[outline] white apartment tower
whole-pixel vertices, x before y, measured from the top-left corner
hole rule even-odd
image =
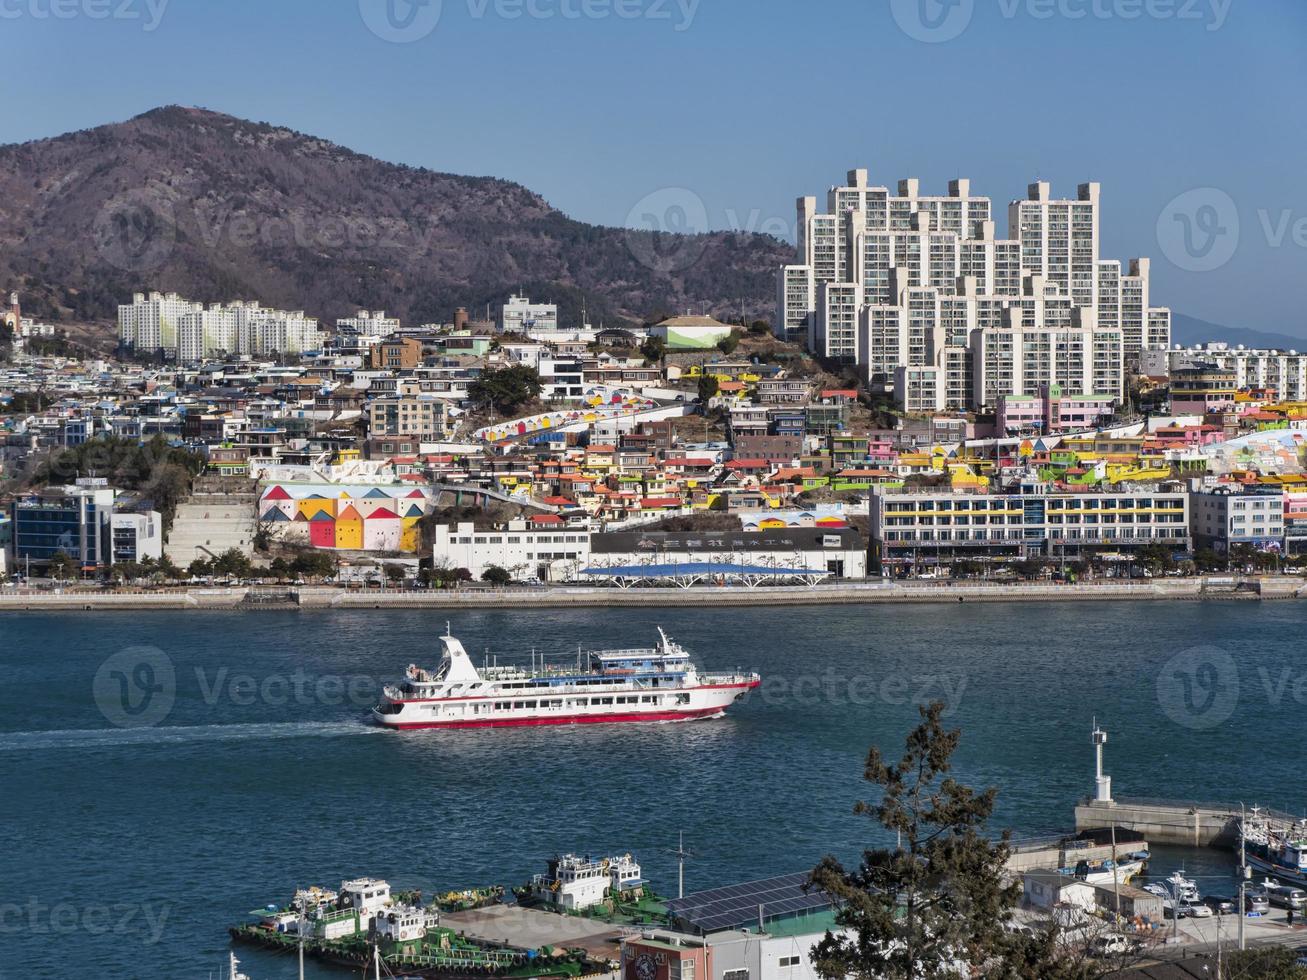
[[[168,359],[191,362],[219,353],[263,355],[298,354],[318,348],[323,340],[316,320],[300,311],[291,312],[266,308],[257,303],[237,301],[229,304],[213,304],[207,310],[202,304],[183,299],[175,294],[137,293],[132,304],[119,306],[119,332],[121,344],[139,351],[151,353],[162,351]]]
[[[797,199],[797,263],[780,268],[775,332],[791,341],[805,336],[811,351],[831,360],[859,365],[869,384],[902,393],[901,401],[923,411],[990,407],[1000,394],[1034,394],[1041,383],[1056,383],[1074,394],[1124,396],[1124,367],[1146,350],[1167,348],[1170,338],[1170,310],[1150,307],[1148,259],[1132,259],[1124,270],[1119,262],[1100,260],[1100,186],[1082,183],[1074,199],[1054,199],[1046,181],[1029,185],[1026,199],[1010,203],[1008,239],[997,237],[990,199],[973,194],[968,179],[951,180],[945,196],[922,195],[917,179],[900,180],[895,189],[870,185],[867,170],[853,170],[843,186],[830,188],[825,212],[819,212],[815,196]],[[855,305],[853,336],[848,328],[851,303]]]
[[[174,293],[166,293],[134,293],[132,304],[119,305],[119,338],[122,345],[144,353],[155,353],[162,350],[169,356],[176,357],[182,320],[186,315],[203,310],[203,305],[187,300]]]

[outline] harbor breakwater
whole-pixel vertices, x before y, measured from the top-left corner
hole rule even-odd
[[[684,588],[523,587],[496,589],[428,590],[349,590],[330,587],[281,587],[197,588],[148,591],[108,591],[0,592],[0,612],[49,611],[295,609],[532,609],[614,607],[685,607],[908,603],[1115,601],[1244,601],[1297,599],[1307,596],[1307,582],[1298,577],[1268,576],[1244,578],[1201,578],[1067,584],[956,582],[931,583],[853,582],[812,586],[696,586]]]

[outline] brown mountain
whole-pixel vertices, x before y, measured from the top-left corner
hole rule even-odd
[[[771,314],[775,267],[792,258],[792,247],[770,236],[726,232],[686,235],[595,226],[573,220],[521,185],[491,178],[457,176],[380,161],[310,136],[201,109],[164,107],[121,123],[0,148],[0,287],[22,289],[25,309],[35,316],[71,320],[111,319],[135,290],[160,289],[207,301],[241,298],[307,311],[329,320],[361,308],[383,308],[411,322],[446,321],[458,305],[478,311],[521,287],[537,300],[558,301],[564,318],[576,318],[584,301],[593,320],[636,319],[702,305],[718,313]],[[693,196],[673,189],[649,198],[650,227],[684,227]]]

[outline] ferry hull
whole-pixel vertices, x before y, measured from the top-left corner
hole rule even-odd
[[[438,721],[407,723],[398,723],[382,720],[382,716],[374,715],[375,719],[385,726],[397,730],[452,729],[551,726],[567,725],[688,721],[723,716],[726,710],[724,706],[684,712],[671,711],[634,714],[603,714],[545,717],[547,716],[489,719]]]

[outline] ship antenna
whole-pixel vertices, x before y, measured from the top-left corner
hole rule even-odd
[[[447,620],[446,627],[446,637],[452,637],[452,626],[451,622]]]

